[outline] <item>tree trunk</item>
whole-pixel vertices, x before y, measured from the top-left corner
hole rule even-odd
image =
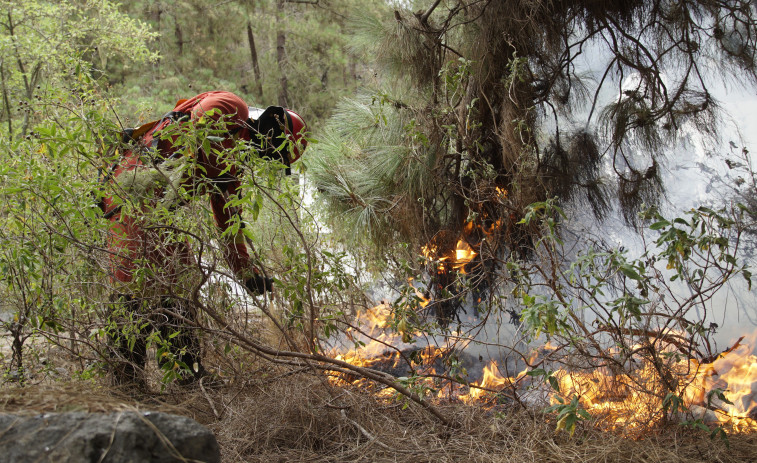
[[[256,96],[261,99],[263,98],[263,94],[261,74],[259,64],[258,57],[253,34],[251,23],[249,20],[247,23],[247,32],[253,70],[255,78],[254,87]]]
[[[326,66],[322,74],[321,81],[322,87],[325,91],[326,90],[328,86],[328,74],[329,68],[330,67]]]
[[[284,107],[288,107],[288,85],[287,76],[285,70],[285,48],[286,38],[281,19],[284,13],[284,6],[285,0],[278,0],[278,13],[276,18],[277,26],[277,61],[280,78],[280,85],[278,97],[278,105]]]
[[[158,33],[154,40],[154,46],[156,51],[161,52],[161,19],[163,11],[160,0],[156,0],[153,5],[151,9],[152,20],[154,21],[155,25],[155,29]],[[156,70],[159,70],[161,66],[162,58],[158,58],[155,62]]]
[[[356,62],[354,58],[350,58],[349,62],[349,66],[350,82],[355,82],[357,81],[359,77],[357,73],[357,66]]]
[[[183,37],[183,33],[181,27],[179,23],[178,16],[175,16],[175,37],[178,49],[178,55],[181,56],[183,55],[183,46],[184,42]]]
[[[0,61],[0,83],[2,87],[3,105],[5,109],[5,117],[7,117],[8,131],[8,136],[9,140],[13,140],[12,112],[8,95],[8,91],[6,85],[6,81],[4,69],[4,62]]]
[[[160,25],[162,10],[162,8],[159,0],[157,1],[156,1],[152,10],[153,21],[155,21],[156,25],[156,29],[159,33],[160,29]]]

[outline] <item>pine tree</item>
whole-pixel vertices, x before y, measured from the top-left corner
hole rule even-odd
[[[719,108],[710,88],[718,81],[733,79],[755,86],[755,7],[748,1],[681,0],[621,1],[566,0],[472,1],[437,0],[398,4],[392,14],[362,19],[355,27],[354,47],[375,60],[376,80],[359,96],[340,105],[312,163],[311,176],[332,210],[344,215],[347,228],[378,243],[411,242],[416,250],[431,244],[439,255],[449,254],[466,227],[478,230],[477,245],[485,234],[488,243],[479,250],[493,258],[502,256],[502,251],[528,253],[536,233],[521,222],[529,204],[555,197],[588,206],[599,219],[607,214],[615,197],[628,224],[635,225],[641,204],[654,205],[664,192],[659,173],[660,161],[686,126],[708,135],[716,134]],[[587,52],[602,66],[595,83],[584,77],[581,62]],[[609,90],[618,96],[603,106],[598,95]],[[602,178],[602,165],[611,165],[615,178]]]
[[[108,69],[108,79],[125,99],[118,112],[128,115],[148,114],[152,117],[174,104],[178,100],[208,90],[221,89],[235,92],[252,106],[265,107],[269,105],[283,104],[301,113],[312,128],[329,115],[337,100],[355,89],[358,77],[351,71],[356,60],[346,45],[346,16],[356,11],[372,11],[378,8],[372,0],[331,0],[327,2],[262,0],[237,0],[214,3],[198,0],[182,0],[174,2],[140,0],[122,6],[132,16],[148,23],[161,36],[152,46],[162,59],[155,65],[123,69],[113,66]]]

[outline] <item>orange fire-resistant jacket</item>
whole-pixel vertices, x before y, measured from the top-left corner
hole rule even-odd
[[[178,102],[171,115],[155,123],[137,142],[137,148],[125,152],[112,172],[111,179],[117,185],[112,196],[106,196],[103,202],[104,212],[111,222],[108,245],[111,256],[111,279],[115,282],[127,283],[132,281],[138,268],[147,264],[153,269],[150,278],[163,278],[169,285],[193,258],[186,241],[167,239],[168,229],[157,225],[147,225],[139,219],[121,212],[122,201],[114,197],[120,194],[118,185],[125,184],[151,167],[155,159],[170,159],[180,148],[173,145],[178,135],[168,139],[160,138],[160,132],[170,124],[179,124],[188,127],[209,111],[209,117],[217,122],[222,116],[230,130],[216,146],[228,149],[235,145],[234,137],[241,137],[249,140],[249,131],[237,129],[248,119],[248,108],[244,101],[233,93],[222,91],[211,91]],[[236,168],[220,161],[215,155],[200,150],[197,154],[197,167],[194,176],[214,181],[215,187],[207,189],[214,218],[221,231],[228,229],[232,218],[241,212],[233,208],[227,207],[228,195],[235,195],[241,183],[236,178]],[[234,236],[229,236],[223,244],[226,261],[236,275],[243,279],[249,278],[259,271],[250,264],[250,258],[244,243],[243,235],[239,232]],[[182,185],[198,179],[184,178]],[[152,157],[143,155],[153,149]],[[157,196],[161,192],[150,191]]]

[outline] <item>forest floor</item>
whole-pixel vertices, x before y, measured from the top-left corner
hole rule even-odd
[[[163,411],[191,417],[209,427],[217,435],[224,462],[563,462],[757,462],[757,434],[730,434],[727,442],[720,439],[710,440],[708,433],[676,425],[658,427],[642,436],[629,437],[617,432],[601,431],[587,422],[580,423],[572,437],[567,432],[555,432],[555,423],[536,410],[525,410],[507,404],[490,407],[440,402],[439,408],[455,425],[449,429],[420,407],[382,399],[361,390],[331,386],[322,378],[303,371],[278,371],[267,368],[250,372],[244,379],[237,378],[215,386],[196,384],[191,387],[170,386],[150,392],[138,392],[105,386],[103,378],[91,380],[46,380],[23,386],[6,383],[0,387],[0,412],[32,413],[74,411],[104,412],[118,410]]]

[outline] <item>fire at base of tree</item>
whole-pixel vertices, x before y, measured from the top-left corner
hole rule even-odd
[[[667,422],[678,422],[705,429],[714,436],[725,436],[725,430],[752,432],[757,424],[757,404],[752,386],[757,372],[757,358],[752,353],[756,335],[743,336],[724,351],[714,350],[714,327],[697,320],[715,294],[736,277],[750,287],[752,274],[732,256],[737,252],[742,226],[723,212],[700,208],[684,219],[667,220],[653,210],[648,212],[656,246],[634,260],[620,250],[580,252],[569,267],[556,259],[563,244],[547,224],[545,236],[531,258],[543,258],[536,267],[533,260],[507,262],[511,279],[502,280],[494,287],[508,304],[518,304],[522,311],[518,321],[525,337],[518,342],[516,334],[507,333],[507,342],[486,330],[487,318],[505,310],[481,303],[480,291],[464,282],[470,274],[466,269],[477,252],[469,248],[453,256],[432,259],[431,284],[437,284],[440,275],[454,274],[458,290],[454,295],[447,286],[446,297],[481,312],[466,323],[458,320],[453,331],[446,324],[428,323],[428,308],[434,305],[412,279],[391,305],[384,303],[356,317],[336,358],[357,366],[390,373],[429,400],[496,403],[505,402],[544,408],[560,417],[558,428],[574,433],[576,423],[585,420],[622,433],[642,435]],[[534,205],[526,220],[549,220],[562,213],[549,203]],[[337,383],[369,384],[369,379],[348,374],[334,377]],[[491,361],[485,366],[471,358],[471,352],[481,352],[482,345]],[[396,393],[383,388],[381,396],[393,397]],[[676,286],[678,280],[685,282],[687,292]]]

